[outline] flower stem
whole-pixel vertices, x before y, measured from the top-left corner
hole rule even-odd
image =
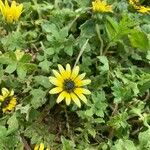
[[[76,66],[79,61],[79,60],[83,53],[86,48],[87,44],[89,40],[88,38],[84,44],[81,49],[75,62],[74,67]]]
[[[100,33],[98,24],[96,24],[95,28],[99,39],[101,44],[100,47],[100,55],[104,54],[103,53],[103,48],[104,44]]]

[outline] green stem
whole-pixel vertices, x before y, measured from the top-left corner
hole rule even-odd
[[[100,55],[104,54],[103,53],[104,42],[103,42],[100,32],[98,24],[97,23],[95,28],[100,42],[101,43],[100,48]]]
[[[77,64],[84,51],[86,48],[87,44],[89,40],[88,38],[82,47],[79,53],[75,63],[74,66],[74,68]]]
[[[112,45],[111,41],[106,47],[104,50],[103,55],[106,55],[107,52]]]

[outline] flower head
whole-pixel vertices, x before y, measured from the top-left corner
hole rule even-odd
[[[138,12],[143,13],[150,13],[150,7],[141,6],[140,5],[137,9]]]
[[[92,8],[94,12],[103,12],[101,13],[106,12],[113,12],[112,9],[112,5],[108,5],[104,0],[94,0],[96,1],[92,2]]]
[[[138,12],[143,13],[149,13],[150,11],[150,7],[147,7],[140,5],[139,0],[129,0],[129,4],[133,6],[135,10],[136,9]]]
[[[4,88],[3,87],[1,91],[2,95],[0,95],[0,106],[3,112],[4,113],[8,111],[10,111],[14,109],[17,103],[17,101],[15,97],[14,96],[14,91],[13,90],[9,91],[7,90],[9,89]]]
[[[34,148],[34,150],[44,150],[44,143],[39,143],[41,144],[36,144]],[[51,150],[47,148],[46,150]]]
[[[53,75],[54,73],[55,77],[49,77],[49,81],[56,86],[55,88],[51,89],[49,93],[51,94],[55,94],[60,93],[56,101],[58,103],[65,99],[67,105],[69,105],[71,101],[72,99],[78,107],[81,107],[80,99],[81,100],[85,103],[87,103],[87,100],[84,94],[90,94],[91,92],[83,87],[91,82],[91,80],[87,79],[82,80],[85,76],[85,73],[78,75],[79,73],[79,66],[77,66],[72,69],[71,68],[69,64],[67,64],[66,67],[66,69],[63,68],[62,65],[58,65],[59,72],[55,70],[53,70]]]
[[[15,21],[19,21],[18,20],[22,12],[23,6],[23,4],[18,5],[17,6],[16,1],[12,1],[11,5],[10,7],[7,0],[5,0],[5,3],[2,2],[2,0],[0,0],[0,10],[3,16],[6,21],[6,22],[11,23]]]

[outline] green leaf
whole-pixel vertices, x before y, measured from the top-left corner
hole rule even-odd
[[[91,20],[87,20],[85,23],[80,26],[81,31],[81,35],[84,37],[89,38],[93,37],[95,34],[95,25],[92,19]]]
[[[24,63],[28,63],[32,60],[32,56],[29,54],[24,54],[20,60],[19,61],[19,62]]]
[[[131,43],[132,46],[139,49],[140,50],[141,50],[145,51],[150,49],[150,46],[149,41],[147,36],[144,32],[137,30],[136,30],[129,35],[129,39]]]
[[[15,62],[13,62],[7,66],[5,70],[5,72],[10,73],[10,74],[14,72],[17,68],[17,63]]]
[[[19,64],[17,68],[17,73],[18,77],[22,79],[26,77],[27,71],[26,66],[25,68],[24,64]]]
[[[109,62],[106,56],[99,56],[97,57],[99,60],[103,65],[99,67],[100,69],[100,71],[109,71]]]
[[[35,108],[36,109],[41,106],[46,102],[46,98],[45,98],[47,91],[44,91],[40,89],[33,89],[31,92],[31,94],[33,97],[31,101],[31,103],[34,109]]]
[[[44,49],[44,52],[49,55],[53,55],[55,51],[54,52],[54,48],[50,47],[52,48],[48,48]]]
[[[106,28],[107,33],[109,38],[109,40],[113,40],[115,37],[117,35],[119,26],[115,19],[111,18],[112,17],[107,17]]]
[[[39,65],[42,69],[43,71],[48,72],[49,72],[50,67],[52,63],[48,61],[45,59],[45,60],[39,63]]]
[[[41,85],[46,88],[50,88],[51,86],[50,82],[49,81],[48,77],[47,77],[40,75],[39,76],[35,76],[34,78],[36,83],[39,83],[37,84]]]
[[[19,126],[17,116],[16,118],[16,113],[14,113],[13,116],[10,117],[7,122],[8,126],[8,132],[7,130],[8,135],[12,133],[17,130]]]
[[[69,140],[68,141],[65,137],[61,136],[61,141],[63,146],[62,150],[74,150],[74,146],[75,146],[73,142]]]
[[[124,140],[121,139],[117,140],[117,141],[114,146],[112,146],[110,150],[137,150],[137,149],[134,144],[131,140]]]
[[[149,141],[150,137],[150,129],[147,130],[143,132],[140,132],[138,137],[139,139],[140,144],[140,148],[146,150],[150,149],[150,139]]]
[[[5,126],[0,125],[0,139],[5,138],[7,135],[7,130]]]

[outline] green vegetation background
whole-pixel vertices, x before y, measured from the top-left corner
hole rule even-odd
[[[29,146],[33,149],[34,145],[42,141],[53,150],[120,150],[150,150],[150,59],[150,15],[137,13],[129,4],[127,0],[109,0],[108,2],[112,4],[114,13],[109,13],[105,14],[92,12],[90,0],[48,0],[42,1],[38,0],[24,1],[17,1],[24,4],[24,9],[20,19],[16,24],[11,25],[6,24],[0,16],[0,88],[5,87],[9,89],[14,89],[18,104],[13,112],[6,114],[1,114],[0,121],[0,150],[23,150],[24,145]],[[93,81],[88,87],[92,93],[88,98],[88,105],[83,104],[80,110],[73,103],[67,108],[64,103],[56,104],[56,95],[51,95],[48,93],[52,86],[47,78],[52,74],[52,69],[57,69],[57,65],[61,64],[64,66],[68,63],[73,66],[82,49],[83,51],[78,63],[81,72],[86,72],[86,76]],[[15,50],[25,51],[25,54],[21,60],[16,59]],[[147,0],[140,1],[148,5]]]

